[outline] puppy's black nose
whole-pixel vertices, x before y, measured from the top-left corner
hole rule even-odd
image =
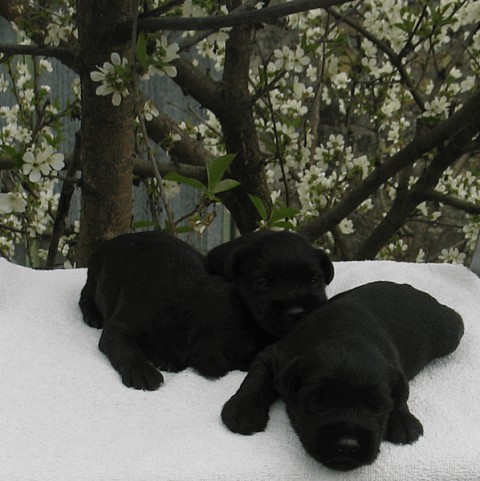
[[[346,455],[350,455],[355,453],[360,449],[360,444],[357,438],[350,436],[345,436],[338,439],[335,444],[337,451],[342,454]]]
[[[299,306],[293,306],[295,307],[291,307],[286,310],[286,313],[289,318],[297,318],[301,316],[301,315],[305,313],[305,309],[303,307]]]

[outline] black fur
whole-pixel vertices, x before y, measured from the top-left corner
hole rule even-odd
[[[237,296],[235,286],[219,276],[210,275],[206,269],[205,258],[185,242],[160,232],[146,232],[120,236],[104,243],[90,258],[86,284],[82,290],[79,304],[85,321],[90,326],[103,329],[99,346],[119,373],[125,386],[148,390],[158,389],[164,378],[157,368],[172,371],[178,371],[190,366],[206,377],[219,377],[234,369],[246,370],[255,355],[274,339],[257,326]]]
[[[278,338],[282,337],[291,330],[294,325],[317,306],[326,301],[325,286],[332,281],[334,273],[333,264],[323,251],[314,247],[300,235],[284,231],[279,232],[262,230],[244,236],[214,248],[207,254],[207,262],[211,272],[221,275],[237,285],[239,295],[258,324],[266,331]]]
[[[308,453],[320,462],[333,469],[348,470],[373,462],[377,457],[382,439],[399,444],[413,443],[424,432],[420,422],[409,410],[407,403],[409,392],[408,381],[433,359],[451,353],[457,346],[463,334],[463,321],[455,311],[437,302],[433,297],[408,285],[388,282],[374,282],[336,296],[313,312],[286,337],[269,347],[256,358],[239,390],[225,405],[222,412],[222,419],[230,430],[244,434],[260,431],[266,427],[270,405],[279,393],[284,398],[291,423]]]

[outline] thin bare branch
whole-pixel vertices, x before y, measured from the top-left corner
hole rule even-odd
[[[147,153],[148,158],[153,168],[154,176],[157,182],[157,186],[164,208],[167,220],[166,230],[168,230],[172,235],[176,236],[175,227],[174,215],[168,200],[163,183],[163,179],[160,173],[154,156],[153,151],[148,135],[145,120],[143,114],[143,109],[144,103],[137,98],[135,104],[135,108],[140,127],[141,132]],[[133,53],[132,57],[134,66],[134,73],[136,70],[136,54],[135,49],[137,34],[138,10],[138,0],[137,0],[132,28],[132,45]],[[133,84],[134,92],[139,92],[138,77],[136,72],[133,76]]]
[[[425,200],[437,202],[441,203],[470,214],[476,215],[480,214],[480,205],[476,204],[438,192],[433,189],[428,189],[423,192],[423,196]]]
[[[147,18],[139,19],[138,24],[139,31],[152,32],[162,30],[191,31],[210,30],[217,30],[222,28],[261,23],[273,23],[279,18],[292,14],[299,13],[318,8],[326,8],[347,3],[353,0],[298,0],[291,2],[248,11],[234,12],[228,15],[208,17],[181,17]],[[127,32],[131,32],[131,22],[127,21],[118,27],[118,33],[123,36]]]
[[[27,55],[47,57],[53,57],[63,61],[67,61],[72,62],[75,58],[75,50],[73,49],[62,47],[51,47],[31,45],[0,44],[0,53],[2,53],[6,56],[19,55]]]

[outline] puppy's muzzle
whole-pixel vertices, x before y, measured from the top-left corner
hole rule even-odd
[[[286,314],[289,319],[295,320],[299,318],[305,314],[306,313],[306,309],[304,307],[300,306],[295,306],[291,307],[286,310]]]
[[[350,423],[347,425],[341,423],[326,425],[317,430],[315,437],[304,445],[313,457],[328,467],[336,470],[340,470],[344,471],[351,470],[370,463],[374,461],[378,454],[380,441],[374,432],[366,426]]]
[[[339,438],[335,444],[335,447],[338,453],[342,455],[349,456],[353,455],[358,452],[361,446],[359,440],[356,436],[344,436]]]

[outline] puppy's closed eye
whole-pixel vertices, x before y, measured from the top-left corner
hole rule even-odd
[[[304,406],[306,410],[312,414],[318,413],[326,409],[339,408],[348,407],[352,402],[352,392],[346,392],[346,390],[332,382],[328,382],[328,381],[307,391],[300,395],[300,403]]]
[[[318,414],[335,404],[330,393],[321,388],[318,388],[308,393],[301,398],[300,403],[309,414]]]
[[[269,288],[271,284],[271,281],[266,278],[262,277],[261,277],[259,278],[258,278],[253,281],[253,285],[256,289],[263,290]]]
[[[393,402],[390,396],[389,396],[377,389],[373,388],[370,390],[366,390],[362,392],[359,396],[359,403],[367,408],[371,412],[376,415],[381,416],[391,411],[393,407]]]

